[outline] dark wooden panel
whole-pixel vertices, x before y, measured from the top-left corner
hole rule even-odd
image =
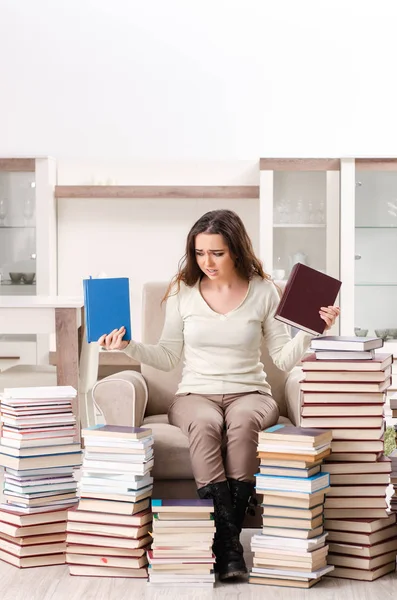
[[[57,384],[61,386],[73,386],[78,392],[79,376],[79,345],[77,321],[77,312],[75,308],[55,308],[56,339],[57,365]],[[76,431],[77,429],[76,441],[80,442],[80,421],[78,395],[72,402],[73,411],[76,417]]]
[[[332,158],[260,158],[260,170],[289,171],[323,171],[340,170],[340,159]]]
[[[31,158],[0,158],[0,171],[17,172],[35,172],[35,159]]]
[[[397,171],[397,159],[393,158],[383,159],[379,158],[375,159],[366,159],[355,159],[356,170],[359,171],[369,170],[374,171]]]
[[[116,198],[139,199],[242,199],[259,198],[259,186],[116,186],[55,186],[55,196],[58,198]]]

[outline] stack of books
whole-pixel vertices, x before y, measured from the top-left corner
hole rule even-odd
[[[324,532],[323,515],[325,495],[329,488],[329,475],[320,473],[322,461],[330,453],[331,433],[316,429],[307,429],[279,424],[259,433],[258,455],[260,459],[260,471],[256,476],[256,493],[263,496],[263,526],[261,534],[252,536],[251,547],[254,554],[252,570],[249,579],[250,583],[266,585],[308,588],[319,582],[324,575],[332,570],[333,566],[327,566],[327,557],[328,549]]]
[[[68,386],[49,386],[32,388],[6,388],[0,399],[1,420],[0,465],[5,466],[3,495],[6,503],[0,505],[0,559],[20,568],[61,564],[65,562],[67,509],[77,503],[77,484],[73,470],[81,464],[81,445],[74,442],[76,434],[76,421],[72,409],[72,401],[76,396],[76,390]]]
[[[85,448],[81,478],[79,483],[80,501],[77,508],[69,511],[67,527],[67,550],[66,559],[71,575],[138,578],[147,578],[147,562],[146,551],[151,541],[150,535],[152,518],[150,504],[153,482],[150,472],[153,466],[153,437],[150,429],[102,425],[81,430]]]
[[[389,456],[392,462],[391,483],[393,484],[394,490],[391,500],[390,506],[392,511],[397,512],[397,450],[394,450]],[[390,398],[390,406],[392,413],[392,418],[397,418],[397,394],[393,394]],[[395,435],[395,443],[397,446],[397,424],[394,425]]]
[[[330,576],[367,581],[372,581],[395,570],[397,549],[397,536],[396,513],[391,513],[387,518],[377,519],[326,519],[325,524],[328,533],[329,551],[329,560],[335,567]]]
[[[384,412],[385,394],[391,383],[392,355],[374,353],[375,349],[382,347],[383,341],[378,338],[330,337],[313,338],[312,345],[316,352],[301,361],[305,376],[301,386],[302,394],[301,427],[331,429],[333,438],[331,446],[332,454],[326,458],[321,468],[322,473],[330,475],[331,488],[327,495],[324,512],[325,528],[334,544],[328,556],[328,562],[338,567],[328,576],[373,580],[395,569],[396,550],[390,550],[393,545],[392,538],[396,536],[396,529],[389,527],[390,521],[386,493],[390,478],[391,462],[384,454]],[[368,557],[371,549],[363,549],[361,555],[354,539],[354,533],[370,535],[372,525],[390,538],[382,538],[382,542],[390,540],[391,545],[373,560]],[[351,543],[346,543],[345,531],[349,531]]]
[[[213,515],[214,508],[212,500],[158,500],[152,499],[153,519],[153,538],[152,549],[148,552],[149,566],[149,584],[154,585],[162,585],[197,587],[213,587],[215,579],[214,572],[214,566],[215,558],[212,552],[212,547],[215,530]]]
[[[391,476],[391,483],[393,486],[393,493],[391,497],[390,504],[390,508],[392,512],[397,512],[397,450],[393,450],[389,457],[391,461],[391,469],[392,467]]]

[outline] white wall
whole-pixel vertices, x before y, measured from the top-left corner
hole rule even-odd
[[[207,211],[217,208],[228,208],[237,211],[243,219],[257,252],[259,251],[259,203],[257,199],[241,200],[198,200],[62,199],[58,201],[58,294],[82,294],[82,278],[104,273],[108,276],[128,276],[130,280],[133,336],[140,339],[140,311],[142,287],[143,283],[151,280],[169,281],[176,272],[179,259],[184,255],[186,237],[189,229],[198,218]],[[193,161],[116,163],[59,161],[59,183],[82,183],[92,180],[112,181],[121,184],[125,183],[161,185],[173,184],[182,185],[257,185],[259,176],[258,161]]]
[[[397,156],[397,122],[395,118],[395,18],[397,11],[395,0],[335,0],[330,4],[315,0],[277,0],[139,0],[0,0],[0,156],[53,155],[58,161],[60,183],[90,183],[94,182],[172,184],[257,184],[257,160],[261,156]],[[139,338],[140,289],[143,281],[156,278],[168,279],[175,271],[188,227],[205,210],[225,205],[218,202],[111,201],[65,200],[59,204],[59,293],[78,293],[82,277],[105,270],[109,275],[128,274],[133,281],[133,325]],[[258,249],[258,209],[256,200],[226,203],[241,214]]]
[[[0,0],[0,155],[52,155],[58,158],[222,158],[256,158],[261,155],[281,156],[397,155],[397,124],[395,114],[395,18],[397,10],[395,0],[336,0],[326,3],[315,0],[279,0],[275,2],[258,0],[29,0]]]

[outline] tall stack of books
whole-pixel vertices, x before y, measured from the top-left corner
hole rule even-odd
[[[214,570],[215,557],[212,552],[212,547],[215,528],[213,517],[214,508],[212,500],[162,500],[152,499],[153,519],[153,538],[152,549],[148,553],[149,565],[149,584],[154,585],[162,585],[197,587],[213,587],[215,579]]]
[[[333,543],[327,561],[337,567],[328,576],[367,580],[371,581],[394,570],[397,550],[394,538],[397,534],[393,518],[389,516],[386,494],[391,472],[391,460],[384,456],[384,412],[385,394],[391,383],[392,355],[374,353],[375,349],[382,347],[383,342],[380,338],[315,337],[312,342],[315,353],[302,360],[305,377],[301,385],[302,394],[301,427],[331,429],[333,438],[331,446],[332,454],[326,458],[320,470],[330,475],[330,488],[325,503],[325,528],[328,533],[328,541]],[[370,536],[376,532],[376,536],[365,538],[369,544],[382,544],[376,548],[369,547],[363,548],[354,540],[354,534]]]
[[[320,473],[322,461],[330,453],[331,433],[316,429],[307,429],[279,424],[259,433],[258,455],[260,459],[260,470],[256,477],[256,493],[263,496],[263,526],[261,534],[252,536],[251,547],[254,554],[252,570],[249,579],[250,583],[266,585],[308,588],[319,582],[324,575],[332,570],[333,566],[327,566],[327,558],[328,548],[323,523],[323,515],[325,495],[329,488],[329,475]]]
[[[5,466],[3,495],[6,503],[0,505],[0,559],[20,568],[36,566],[52,565],[65,563],[67,509],[77,503],[77,483],[74,477],[74,469],[81,465],[81,445],[73,442],[76,435],[76,422],[71,403],[76,396],[76,390],[69,386],[49,386],[32,388],[6,388],[1,397],[1,416],[0,465]]]
[[[153,482],[150,472],[153,466],[153,439],[151,429],[104,425],[99,425],[94,427],[81,430],[85,448],[81,479],[79,483],[80,501],[77,508],[69,511],[67,527],[67,561],[71,575],[138,578],[147,578],[147,562],[146,551],[151,541],[150,535],[152,518],[150,504]]]
[[[391,500],[391,510],[397,512],[397,450],[394,450],[390,456],[392,463],[391,483],[393,484],[394,490]],[[390,398],[390,407],[392,411],[392,418],[397,418],[397,394],[393,394]],[[397,424],[394,425],[395,435],[395,443],[397,447]]]

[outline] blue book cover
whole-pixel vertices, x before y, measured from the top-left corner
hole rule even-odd
[[[166,507],[174,507],[175,509],[179,509],[185,507],[193,507],[197,508],[208,507],[209,509],[213,508],[213,501],[209,499],[152,499],[151,503],[153,508]]]
[[[329,473],[320,472],[310,477],[306,478],[299,478],[288,476],[282,476],[270,475],[259,473],[256,474],[255,477],[259,477],[264,481],[271,480],[275,481],[282,480],[290,481],[291,483],[296,482],[314,482],[319,479],[327,479],[329,482]]]
[[[131,324],[130,309],[129,278],[90,278],[83,280],[85,313],[87,337],[88,342],[97,342],[102,335],[107,334],[114,330],[124,326],[126,330],[123,340],[131,341]]]
[[[257,484],[256,489],[262,492],[268,490],[272,491],[305,493],[309,494],[318,492],[329,487],[330,478],[329,473],[319,473],[309,478],[298,478],[286,476],[270,476],[258,473],[255,476]],[[314,490],[310,484],[315,482],[318,480],[321,486]],[[300,485],[299,490],[293,485],[298,482]],[[272,481],[274,485],[269,485]],[[287,488],[285,484],[290,484]]]

